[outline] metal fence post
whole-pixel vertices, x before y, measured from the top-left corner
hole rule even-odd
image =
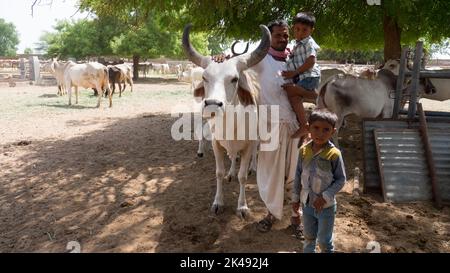
[[[406,64],[407,55],[409,48],[407,47],[403,47],[400,62],[399,72],[395,93],[395,98],[393,114],[392,119],[397,119],[399,114],[401,102],[403,98],[403,93],[402,93],[405,76]]]
[[[414,63],[412,75],[412,80],[410,88],[410,95],[408,115],[408,119],[411,120],[415,118],[417,106],[416,103],[417,103],[417,99],[419,83],[421,65],[421,61],[423,52],[423,42],[418,40],[415,50]]]

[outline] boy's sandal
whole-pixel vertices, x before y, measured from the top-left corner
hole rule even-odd
[[[298,225],[291,224],[290,227],[292,231],[294,237],[295,235],[296,239],[303,240],[304,240],[303,230],[303,226],[302,224]]]
[[[267,217],[265,217],[265,218],[258,222],[257,226],[257,230],[263,233],[265,233],[271,230],[273,224],[272,220]]]

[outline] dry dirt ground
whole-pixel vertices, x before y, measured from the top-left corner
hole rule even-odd
[[[14,88],[0,85],[0,252],[65,252],[69,241],[79,241],[82,252],[301,252],[303,242],[293,237],[289,228],[289,205],[285,207],[285,218],[274,225],[272,232],[262,234],[255,230],[255,223],[264,216],[265,210],[258,193],[254,175],[250,177],[247,187],[247,200],[252,213],[249,219],[243,220],[234,214],[239,190],[237,181],[224,184],[226,208],[221,216],[212,216],[209,211],[215,192],[215,164],[211,148],[202,159],[196,157],[197,143],[192,141],[173,141],[169,130],[176,119],[169,114],[174,105],[191,103],[191,96],[188,84],[179,83],[172,79],[152,79],[136,85],[133,95],[127,90],[122,98],[114,97],[114,107],[109,109],[104,98],[101,109],[94,108],[96,101],[91,91],[83,91],[79,106],[67,107],[67,97],[55,97],[56,87],[43,87],[20,85]],[[362,168],[360,138],[357,123],[353,120],[344,132],[341,142],[349,178],[346,188],[338,195],[338,210],[335,230],[337,251],[358,252],[365,250],[369,241],[380,242],[382,252],[450,252],[450,209],[437,210],[429,203],[399,205],[383,203],[380,197],[366,195],[352,196],[354,168]],[[426,108],[450,110],[450,103],[427,103]]]

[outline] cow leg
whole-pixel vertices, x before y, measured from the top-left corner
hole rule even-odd
[[[112,105],[112,92],[109,86],[107,86],[107,90],[106,92],[108,93],[109,97],[109,106],[111,109]]]
[[[73,105],[72,104],[71,100],[72,98],[72,86],[70,85],[68,85],[68,90],[69,102],[69,106]]]
[[[118,82],[119,90],[119,97],[123,96],[122,95],[122,87],[120,81]]]
[[[78,90],[79,92],[78,86],[75,86],[75,91],[76,103],[78,106],[79,100],[78,99],[79,95]]]
[[[128,80],[131,87],[131,92],[133,92],[134,83],[132,79],[133,78],[129,78]]]
[[[221,147],[217,141],[213,140],[212,143],[213,148],[215,157],[216,165],[216,176],[217,182],[216,193],[213,205],[212,204],[211,210],[215,215],[222,213],[224,208],[223,187],[223,182],[225,171],[224,158],[225,150]]]
[[[253,171],[256,175],[257,167],[257,158],[258,142],[255,141],[254,145],[253,146],[251,162],[250,165],[249,170],[248,172],[250,176]]]
[[[240,167],[238,175],[238,178],[240,186],[240,192],[238,201],[237,214],[244,219],[249,216],[249,209],[247,205],[246,199],[245,188],[248,176],[248,169],[251,158],[252,157],[253,145],[251,144],[252,145],[248,145],[246,149],[242,152],[241,153],[241,158]]]
[[[205,150],[206,141],[208,140],[208,136],[210,137],[209,125],[209,124],[205,122],[204,124],[202,121],[201,126],[196,127],[194,132],[196,137],[199,141],[198,149],[197,154],[198,157],[201,158],[204,156]],[[209,134],[209,135],[205,135],[208,134]]]
[[[343,116],[338,116],[338,120],[336,124],[336,131],[334,135],[333,136],[333,143],[337,146],[335,147],[339,147],[338,139],[339,131],[342,126],[344,122],[345,117]]]
[[[104,91],[101,85],[97,84],[96,85],[96,89],[97,89],[99,93],[98,94],[98,102],[96,107],[99,108],[100,108],[101,102],[102,96],[103,98]]]
[[[201,158],[204,156],[204,145],[205,145],[204,141],[205,141],[204,139],[200,139],[199,142],[197,154],[198,157]]]
[[[226,180],[230,182],[231,182],[233,178],[236,178],[237,174],[236,169],[237,157],[235,156],[233,156],[229,159],[231,159],[231,165],[230,169],[228,173],[225,177],[225,181]]]

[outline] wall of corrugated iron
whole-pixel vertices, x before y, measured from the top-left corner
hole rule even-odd
[[[383,193],[386,200],[397,203],[402,203],[416,201],[426,201],[432,199],[432,194],[431,183],[423,144],[421,140],[421,135],[418,129],[405,129],[395,130],[375,129],[376,146],[378,153]]]
[[[364,191],[381,191],[381,179],[379,173],[374,137],[374,129],[382,129],[386,131],[398,129],[419,129],[419,122],[408,123],[407,121],[401,120],[364,120],[362,126],[363,130],[362,134],[364,158]],[[441,118],[439,119],[431,118],[427,118],[428,122],[428,130],[446,129],[450,128],[450,120]],[[430,139],[431,143],[433,147],[433,140]],[[437,142],[434,147],[439,147]],[[443,184],[448,185],[449,181]],[[444,160],[441,164],[445,164]],[[445,171],[440,170],[445,174]],[[446,146],[446,143],[442,144]],[[446,178],[443,175],[445,181]]]
[[[439,193],[443,202],[450,203],[450,130],[429,130],[428,133],[436,172],[438,188],[438,193]]]

